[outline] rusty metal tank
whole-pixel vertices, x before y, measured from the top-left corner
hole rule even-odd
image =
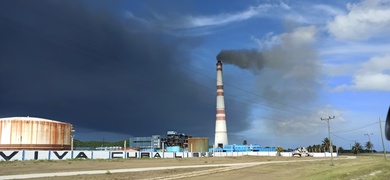
[[[209,148],[209,142],[208,138],[200,137],[196,138],[197,137],[193,138],[188,138],[188,151],[191,152],[208,152]]]
[[[20,149],[28,150],[67,150],[71,149],[71,141],[72,125],[68,123],[50,120],[41,118],[29,117],[12,117],[8,118],[0,118],[0,150],[22,150]]]

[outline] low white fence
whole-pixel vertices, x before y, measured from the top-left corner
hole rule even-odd
[[[31,160],[55,160],[78,159],[97,159],[134,158],[182,158],[205,157],[218,157],[241,156],[245,155],[256,156],[276,156],[276,152],[223,152],[162,152],[137,152],[115,151],[44,151],[22,150],[17,150],[13,151],[8,150],[6,151],[0,151],[0,161]],[[331,153],[310,153],[315,157],[331,157]],[[286,156],[291,157],[293,153],[289,152],[282,152],[280,156]],[[337,157],[337,153],[333,153],[333,157]]]
[[[254,156],[277,156],[277,152],[275,151],[271,151],[267,152],[214,152],[213,155],[215,157],[220,157],[237,156],[241,156],[245,155]],[[331,153],[327,152],[324,152],[320,153],[308,153],[314,157],[331,157]],[[281,156],[288,157],[292,157],[292,152],[281,152]],[[336,157],[339,155],[337,153],[333,153],[333,156]]]

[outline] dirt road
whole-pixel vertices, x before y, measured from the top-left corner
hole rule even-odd
[[[278,166],[282,167],[287,165],[298,164],[293,166],[300,166],[301,163],[317,163],[329,159],[319,158],[303,158],[281,157],[263,157],[243,156],[241,157],[196,158],[176,159],[137,159],[97,160],[85,160],[45,161],[1,162],[2,167],[0,179],[23,179],[27,178],[70,179],[163,179],[202,179],[206,176],[216,180],[221,179],[232,179],[237,176],[246,177],[245,179],[258,179],[259,174],[263,177],[268,176],[274,176],[275,172],[273,169],[263,171],[272,164],[279,164]],[[270,171],[271,173],[259,173],[258,172],[266,172]],[[257,170],[261,167],[261,171]]]

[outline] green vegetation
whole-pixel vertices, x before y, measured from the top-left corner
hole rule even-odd
[[[347,154],[352,153],[356,155],[358,155],[362,153],[367,153],[372,152],[370,153],[375,153],[378,151],[374,150],[373,149],[374,145],[369,141],[365,143],[365,149],[363,149],[363,145],[356,141],[355,142],[351,148],[352,149],[345,149],[341,147],[338,147],[338,150],[336,145],[332,144],[333,146],[333,152],[337,152],[335,151],[337,150],[339,154]],[[328,138],[324,138],[324,140],[322,140],[322,144],[311,145],[306,148],[309,152],[329,152],[329,148],[330,141]]]
[[[279,145],[276,149],[277,152],[277,156],[281,156],[281,152],[282,152],[285,150],[280,146]]]
[[[372,141],[368,141],[368,143],[367,141],[365,145],[366,149],[367,150],[369,151],[372,150],[374,146],[371,142]]]
[[[335,161],[335,166],[327,166],[326,163],[323,165],[317,166],[318,170],[312,170],[315,172],[308,172],[307,179],[367,179],[377,180],[382,179],[388,179],[390,176],[390,165],[389,161],[385,161],[382,157],[362,156],[355,160],[341,160]],[[319,171],[316,174],[315,171]]]
[[[86,147],[90,148],[105,147],[109,147],[118,146],[123,147],[124,143],[124,140],[114,142],[100,141],[82,141],[75,139],[74,140],[74,147],[81,147],[86,148]],[[129,144],[129,140],[126,140],[126,145],[128,148]]]
[[[323,139],[321,144],[312,145],[307,147],[306,149],[310,152],[329,152],[329,148],[330,142],[329,138],[325,138]],[[337,148],[334,144],[332,144],[333,150],[333,152],[335,152]]]
[[[352,147],[352,151],[354,154],[358,154],[362,152],[363,150],[363,148],[359,142],[355,142],[354,146]]]

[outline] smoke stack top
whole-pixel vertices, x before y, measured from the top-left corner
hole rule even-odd
[[[249,50],[243,49],[239,49],[241,50],[222,50],[216,57],[218,62],[221,61],[228,64],[232,64],[237,66],[243,69],[254,69],[259,70],[263,68],[264,64],[264,58],[262,53],[258,51],[253,49]]]

